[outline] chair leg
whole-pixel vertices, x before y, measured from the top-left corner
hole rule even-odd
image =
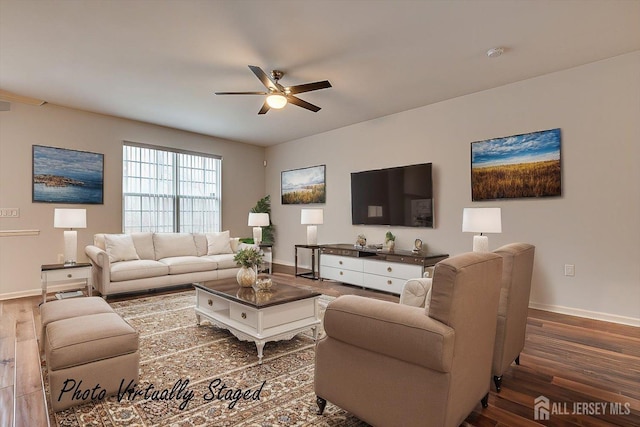
[[[515,360],[516,365],[518,365],[519,367],[520,363],[520,355],[518,355]]]
[[[483,408],[487,408],[488,406],[488,401],[489,393],[488,393],[481,399],[481,403]]]
[[[496,391],[499,393],[501,390],[502,375],[500,376],[495,376],[493,377],[495,386],[496,386]]]
[[[318,406],[318,410],[317,415],[322,415],[324,410],[326,406],[327,401],[324,399],[318,396],[316,396],[316,402]]]

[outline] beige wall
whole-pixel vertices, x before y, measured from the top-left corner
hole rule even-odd
[[[531,303],[533,307],[572,314],[640,325],[640,51],[630,54],[389,116],[283,144],[267,149],[267,193],[272,195],[273,220],[277,228],[277,244],[274,249],[275,262],[294,264],[294,244],[306,242],[305,226],[300,225],[300,205],[280,205],[280,171],[321,164],[327,164],[327,202],[324,206],[324,224],[318,227],[319,243],[354,242],[357,234],[364,233],[370,242],[382,243],[387,227],[352,226],[350,216],[350,172],[431,161],[434,167],[436,229],[393,228],[397,248],[410,249],[415,238],[421,238],[431,251],[455,254],[472,249],[472,235],[460,232],[463,207],[502,207],[503,233],[489,236],[490,247],[494,249],[503,244],[518,241],[529,242],[537,246]],[[552,128],[562,128],[562,198],[508,200],[472,203],[470,193],[470,142]],[[575,264],[575,277],[564,277],[564,264]]]
[[[40,231],[39,235],[27,237],[0,237],[0,298],[32,294],[40,288],[40,264],[57,263],[57,254],[63,252],[63,230],[53,229],[53,211],[55,207],[87,207],[88,229],[78,230],[79,261],[86,260],[83,250],[84,246],[92,242],[92,234],[100,232],[121,232],[122,140],[215,154],[223,156],[222,175],[223,229],[230,229],[233,236],[251,236],[251,231],[247,224],[247,213],[264,194],[264,148],[232,142],[187,132],[50,105],[37,107],[13,103],[9,112],[0,112],[0,208],[20,208],[20,218],[0,218],[0,230],[17,230],[34,229]],[[32,148],[33,144],[104,153],[105,162],[104,205],[70,205],[31,203]]]

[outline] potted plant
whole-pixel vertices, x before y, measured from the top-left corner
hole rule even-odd
[[[257,266],[261,264],[263,260],[263,252],[257,247],[251,246],[249,247],[240,249],[234,256],[234,262],[241,267],[237,274],[237,280],[239,285],[243,287],[250,287],[255,283],[257,276]]]
[[[389,251],[393,251],[395,247],[395,241],[396,237],[393,235],[391,231],[387,231],[385,237],[385,243]]]

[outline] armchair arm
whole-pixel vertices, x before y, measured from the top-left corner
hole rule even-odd
[[[427,316],[424,309],[400,305],[395,303],[350,295],[340,297],[329,304],[325,312],[324,327],[328,338],[332,338],[357,347],[442,372],[449,372],[452,362],[455,333],[453,329]]]
[[[401,292],[399,304],[403,305],[407,305],[415,307],[425,307],[425,303],[429,292],[431,290],[432,282],[432,278],[419,278],[415,279],[411,279],[406,282]]]

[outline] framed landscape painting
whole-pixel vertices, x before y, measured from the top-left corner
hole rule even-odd
[[[75,204],[103,204],[103,192],[104,158],[103,154],[43,146],[33,145],[33,157],[32,202]]]
[[[281,196],[282,204],[317,204],[326,202],[326,186],[325,182],[326,176],[326,165],[320,165],[311,167],[286,171],[281,172]]]
[[[473,201],[519,198],[561,196],[561,159],[560,154],[561,135],[560,128],[475,142],[471,142],[471,188]]]

